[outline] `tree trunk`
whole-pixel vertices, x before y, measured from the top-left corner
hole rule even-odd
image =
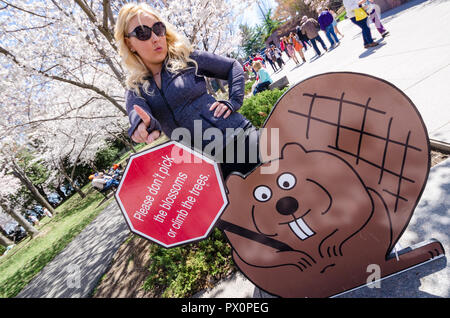
[[[91,160],[88,164],[91,168],[93,170],[93,174],[94,173],[98,171],[98,169],[92,161]]]
[[[206,82],[206,86],[208,93],[209,94],[215,97],[216,97],[216,94],[211,84],[211,79],[206,77],[205,76],[206,81],[204,82]]]
[[[218,83],[219,89],[222,91],[220,92],[226,93],[226,89],[225,88],[222,80],[216,80],[216,82]]]
[[[128,149],[130,149],[133,153],[137,153],[137,151],[134,147],[132,143],[132,142],[129,141],[128,138],[120,137],[118,138],[123,141],[126,145]]]
[[[35,186],[38,190],[41,195],[45,198],[48,198],[48,196],[44,189],[43,189],[42,185],[35,185]]]
[[[64,176],[75,190],[80,196],[81,198],[85,198],[86,196],[86,194],[76,185],[75,180],[72,179],[71,176],[69,176],[65,170],[61,161],[60,159],[59,161],[59,169],[58,169]]]
[[[62,184],[57,184],[59,185],[55,188],[55,190],[58,194],[63,202],[64,200],[65,202],[66,196],[62,190],[60,189],[61,185]]]
[[[44,207],[48,209],[52,214],[56,214],[56,212],[50,203],[40,194],[38,190],[33,184],[31,181],[17,164],[13,158],[11,158],[10,157],[13,168],[13,175],[19,179],[27,188],[32,194],[35,199]]]
[[[5,247],[7,247],[14,244],[14,242],[9,239],[0,232],[0,245],[1,245]]]
[[[7,206],[2,202],[0,202],[0,206],[3,210],[4,212],[8,214],[15,220],[30,234],[32,238],[39,234],[39,231],[30,224],[23,216]]]

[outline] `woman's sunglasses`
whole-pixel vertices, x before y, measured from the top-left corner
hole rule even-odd
[[[151,27],[149,27],[145,25],[141,26],[137,26],[133,31],[126,35],[126,37],[135,37],[139,40],[141,41],[145,41],[151,38],[152,32],[156,35],[160,37],[166,35],[166,29],[165,25],[161,22],[157,22]]]

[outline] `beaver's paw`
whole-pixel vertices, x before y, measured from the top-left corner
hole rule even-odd
[[[281,251],[277,252],[277,258],[296,267],[302,271],[306,270],[308,268],[313,267],[314,264],[316,264],[316,260],[308,254],[305,252],[298,250],[293,250],[291,251]]]
[[[342,253],[342,245],[345,240],[345,238],[339,237],[342,235],[339,235],[338,229],[335,229],[321,241],[318,248],[319,250],[319,255],[323,258],[329,257],[328,258],[343,256]]]

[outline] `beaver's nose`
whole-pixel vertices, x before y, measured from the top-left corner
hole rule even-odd
[[[276,204],[276,209],[280,214],[285,215],[293,214],[298,208],[298,203],[296,199],[292,197],[284,197],[280,199],[279,199]]]

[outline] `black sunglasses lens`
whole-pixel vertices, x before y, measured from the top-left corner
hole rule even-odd
[[[135,28],[135,33],[137,38],[142,41],[148,40],[151,36],[152,30],[150,27],[144,26],[139,26]]]
[[[142,40],[140,41],[145,41],[151,38],[152,32],[153,32],[158,36],[165,36],[166,34],[166,29],[165,25],[161,22],[158,22],[153,25],[153,27],[149,27],[145,25],[136,27],[133,32],[137,39]]]
[[[161,22],[156,22],[153,26],[153,32],[158,36],[162,36],[166,35],[166,29],[165,25]]]

